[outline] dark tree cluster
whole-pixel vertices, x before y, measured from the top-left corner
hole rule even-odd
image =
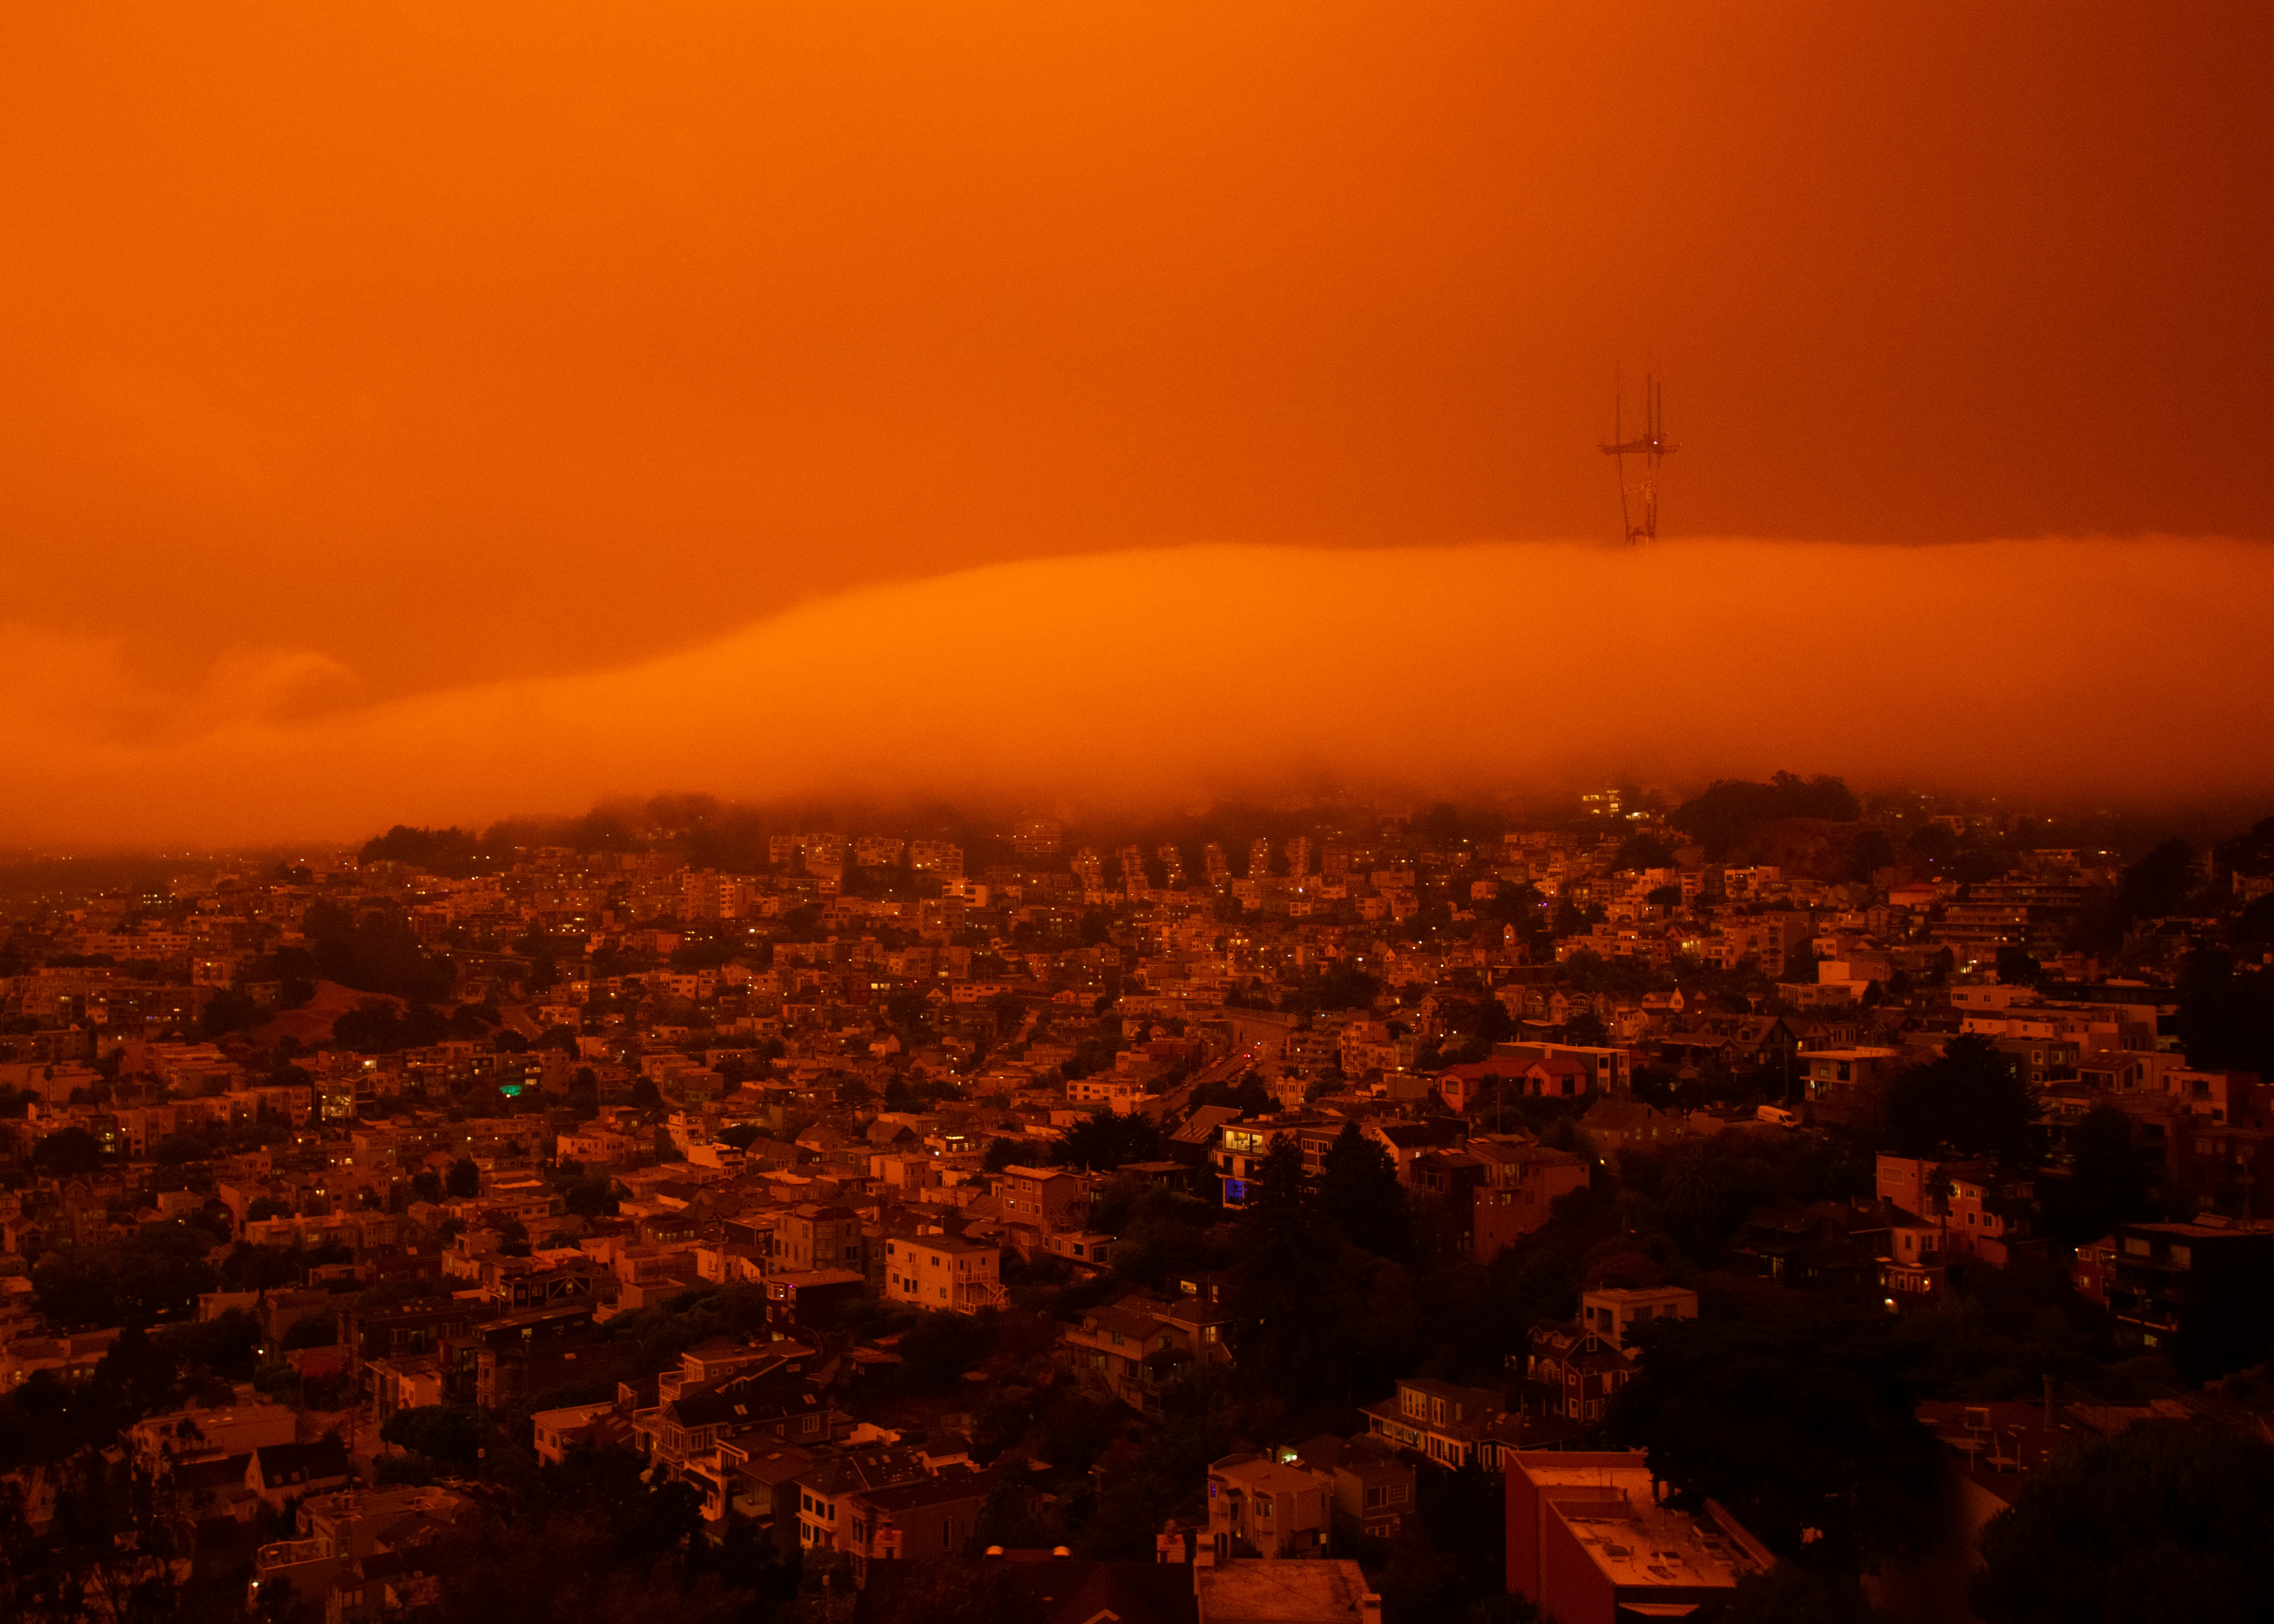
[[[1840,778],[1826,776],[1805,778],[1781,771],[1767,784],[1719,779],[1702,793],[1681,804],[1668,820],[1701,846],[1708,861],[1720,861],[1751,840],[1765,824],[1791,819],[1814,819],[1850,823],[1861,816],[1860,804]]]

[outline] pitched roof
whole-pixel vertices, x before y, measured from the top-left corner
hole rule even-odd
[[[265,1446],[252,1452],[254,1470],[267,1485],[305,1482],[349,1476],[351,1463],[343,1443],[335,1436],[311,1442]]]

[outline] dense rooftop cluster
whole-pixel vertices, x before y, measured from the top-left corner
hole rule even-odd
[[[1628,1604],[1841,1606],[1931,1590],[1940,1465],[1963,1466],[1975,1517],[2088,1475],[2140,1426],[2206,1428],[2246,1450],[2262,1437],[2274,1253],[2255,1169],[2274,1123],[2274,822],[2205,849],[1784,777],[1671,801],[1627,787],[1532,815],[1315,802],[1108,829],[940,819],[877,831],[682,799],[551,828],[390,831],[357,852],[207,861],[165,878],[20,895],[0,947],[0,1457],[12,1507],[5,1603],[23,1617],[116,1616],[115,1595],[219,1616],[448,1617],[514,1604],[718,1615],[1036,1618],[1436,1617],[1533,1605],[1579,1617],[1543,1576],[1579,1561]]]

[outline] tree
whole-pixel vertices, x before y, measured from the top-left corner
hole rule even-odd
[[[199,1293],[214,1289],[218,1274],[204,1259],[214,1240],[207,1232],[184,1222],[144,1224],[129,1237],[89,1247],[62,1249],[42,1257],[32,1273],[34,1290],[43,1314],[56,1328],[74,1330],[123,1324],[137,1326],[191,1318]]]
[[[615,1193],[614,1180],[605,1172],[584,1175],[562,1187],[563,1202],[568,1211],[585,1217],[614,1216],[620,1210],[619,1199]]]
[[[2118,887],[2117,911],[2120,922],[2127,927],[2142,919],[2170,916],[2179,912],[2195,885],[2194,848],[2184,839],[2173,838],[2165,840],[2124,870]]]
[[[333,1035],[335,1041],[358,1053],[387,1053],[439,1041],[447,1034],[448,1021],[437,1009],[424,1004],[414,1004],[401,1011],[387,998],[367,998],[334,1020]]]
[[[480,1187],[480,1174],[478,1165],[470,1159],[461,1157],[451,1163],[445,1180],[445,1192],[452,1199],[466,1199],[478,1196]]]
[[[1629,836],[1621,845],[1613,861],[1612,866],[1614,872],[1633,872],[1669,867],[1674,860],[1674,846],[1656,837],[1638,831]]]
[[[1218,1081],[1194,1089],[1188,1101],[1193,1109],[1206,1106],[1227,1107],[1239,1111],[1243,1116],[1260,1116],[1276,1109],[1277,1102],[1254,1071],[1243,1072],[1236,1081]]]
[[[104,1155],[99,1140],[83,1128],[67,1127],[40,1139],[34,1146],[32,1157],[34,1167],[49,1176],[60,1178],[80,1177],[94,1172],[103,1164]]]
[[[446,1198],[441,1177],[431,1169],[423,1169],[410,1180],[411,1192],[417,1199],[431,1204],[439,1205]]]
[[[1392,1541],[1381,1583],[1385,1610],[1394,1617],[1419,1620],[1477,1618],[1489,1598],[1506,1598],[1506,1538],[1505,1484],[1502,1475],[1471,1464],[1453,1470],[1427,1466],[1417,1476],[1415,1511]]]
[[[1640,1368],[1615,1400],[1608,1423],[1615,1440],[1648,1449],[1651,1470],[1688,1498],[1715,1497],[1773,1549],[1806,1565],[1853,1570],[1859,1561],[1916,1549],[1929,1538],[1942,1461],[1939,1445],[1919,1423],[1887,1322],[1835,1303],[1798,1293],[1758,1288],[1694,1320],[1660,1320],[1640,1334]]]
[[[1094,1171],[1108,1171],[1130,1162],[1157,1160],[1163,1151],[1160,1129],[1148,1119],[1134,1113],[1118,1114],[1100,1107],[1088,1119],[1059,1133],[1050,1159],[1059,1165],[1076,1166]]]
[[[2042,964],[2022,947],[2009,944],[1999,947],[1997,951],[1995,966],[1998,982],[2008,985],[2037,985],[2045,978]]]
[[[1005,1168],[1017,1163],[1025,1148],[1021,1141],[1005,1137],[990,1139],[983,1159],[983,1170],[991,1173],[1000,1173]]]
[[[1699,842],[1708,860],[1718,861],[1753,837],[1764,824],[1786,819],[1808,818],[1851,823],[1860,816],[1860,807],[1841,779],[1824,775],[1807,779],[1781,771],[1766,785],[1740,780],[1717,780],[1703,793],[1682,804],[1671,814],[1668,821]]]
[[[338,1340],[338,1322],[335,1315],[309,1315],[295,1320],[285,1332],[282,1345],[288,1351],[300,1349],[333,1346]]]
[[[1405,1189],[1397,1178],[1396,1164],[1388,1153],[1354,1122],[1346,1124],[1329,1147],[1322,1163],[1318,1191],[1319,1204],[1352,1244],[1381,1256],[1404,1259],[1412,1253],[1412,1234]]]
[[[264,1011],[249,996],[235,989],[224,989],[215,993],[200,1013],[199,1024],[201,1034],[209,1039],[251,1026],[260,1019]]]
[[[1981,1546],[1984,1565],[1972,1583],[1970,1606],[1988,1624],[2076,1624],[2143,1620],[2175,1624],[2274,1617],[2274,1445],[2209,1420],[2181,1424],[2148,1422],[2065,1452],[2022,1479],[2014,1502],[1985,1529]]]
[[[399,824],[365,843],[358,861],[365,865],[382,861],[398,861],[446,877],[468,878],[494,859],[476,835],[454,826],[443,829],[417,828]]]
[[[427,953],[400,909],[390,906],[369,906],[358,914],[329,900],[320,899],[308,908],[302,928],[312,942],[316,964],[325,976],[356,990],[432,1003],[448,998],[456,980],[456,969],[446,957]]]
[[[2071,1177],[2044,1186],[2044,1222],[2051,1237],[2066,1246],[2087,1245],[2109,1235],[2117,1225],[2145,1217],[2149,1212],[2148,1172],[2143,1156],[2133,1141],[2133,1120],[2119,1108],[2104,1103],[2087,1114],[2069,1133]]]
[[[455,1465],[472,1465],[481,1447],[481,1432],[476,1414],[471,1405],[438,1405],[412,1406],[394,1412],[380,1430],[382,1440],[434,1461]]]
[[[1990,1155],[2007,1162],[2022,1160],[2030,1147],[2036,1116],[2034,1101],[2013,1066],[1989,1039],[1975,1034],[1962,1034],[1952,1039],[1939,1059],[1905,1070],[1891,1086],[1886,1101],[1887,1139],[1899,1154],[1922,1158],[1935,1155],[1945,1147],[1966,1155]]]
[[[2180,981],[2180,1007],[2176,1023],[2190,1064],[2202,1069],[2254,1071],[2262,1076],[2274,1075],[2274,973],[2263,969],[2239,969],[2228,953],[2205,951],[2191,953],[2182,965]]]
[[[1354,1353],[1355,1335],[1367,1317],[1363,1292],[1374,1279],[1320,1208],[1306,1178],[1294,1137],[1280,1137],[1246,1186],[1241,1224],[1241,1254],[1229,1274],[1226,1335],[1235,1356],[1238,1379],[1250,1393],[1278,1400],[1292,1410],[1321,1396],[1344,1396]]]
[[[885,1014],[890,1024],[903,1034],[914,1034],[922,1028],[929,1018],[931,1007],[928,995],[920,989],[911,987],[896,989],[885,999]]]
[[[1684,1139],[1667,1154],[1656,1184],[1656,1197],[1661,1212],[1679,1231],[1698,1241],[1718,1242],[1750,1193],[1748,1170],[1722,1139]]]

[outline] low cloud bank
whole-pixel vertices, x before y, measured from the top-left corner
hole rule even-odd
[[[521,811],[577,810],[605,796],[694,789],[749,799],[812,793],[1064,798],[1158,804],[1310,778],[1471,791],[1625,775],[1682,783],[1788,768],[1884,783],[2146,804],[2274,792],[2274,548],[2221,541],[2029,541],[1906,548],[1713,539],[1630,550],[1546,543],[1370,552],[1201,546],[994,566],[825,598],[697,649],[623,670],[491,684],[309,716],[311,693],[352,692],[352,674],[292,650],[245,650],[190,696],[156,695],[131,679],[116,647],[0,631],[0,747],[11,766],[0,840],[72,846],[351,838],[393,822],[473,823]]]

